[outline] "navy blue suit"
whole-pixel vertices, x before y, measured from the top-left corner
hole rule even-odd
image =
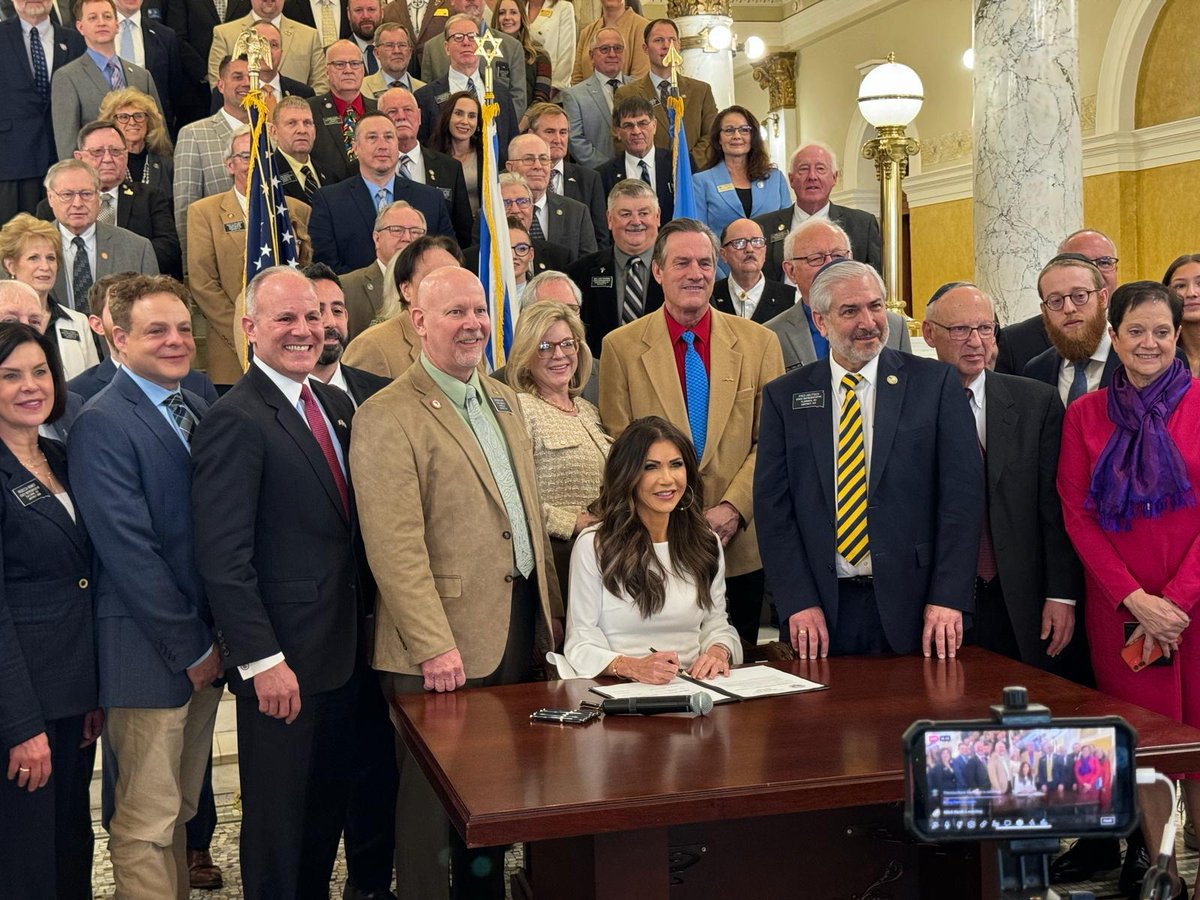
[[[660,224],[664,224],[674,217],[674,185],[672,180],[671,151],[661,148],[655,148],[654,155],[655,179],[655,187],[660,209]],[[597,172],[600,176],[606,198],[614,187],[618,182],[627,179],[625,154],[622,152],[598,167]]]
[[[416,91],[414,95],[421,112],[421,124],[418,133],[418,143],[427,144],[442,111],[442,105],[451,95],[449,84],[449,75],[428,83]],[[494,87],[494,97],[501,110],[496,122],[501,164],[506,159],[509,142],[518,134],[518,122],[511,96],[507,88],[497,83]]]
[[[9,886],[4,892],[31,898],[91,898],[92,833],[88,793],[96,744],[80,749],[85,713],[98,708],[91,585],[93,551],[80,515],[73,521],[63,505],[21,465],[5,444],[0,443],[0,557],[3,561],[0,583],[0,755],[6,764],[12,747],[45,732],[50,745],[52,774],[46,786],[32,793],[17,786],[17,779],[0,778],[0,868]],[[58,481],[69,490],[65,449],[55,441],[42,438],[38,443]]]
[[[320,188],[313,198],[313,210],[309,222],[309,233],[312,241],[314,261],[326,263],[341,274],[363,268],[376,260],[372,237],[377,214],[376,203],[361,177],[356,174],[345,180]],[[406,201],[425,216],[428,234],[456,238],[446,201],[440,190],[396,176],[392,181],[393,201]]]
[[[1035,379],[1051,385],[1057,392],[1059,383],[1059,372],[1063,359],[1052,345],[1050,348],[1038,354],[1025,365],[1021,374],[1025,377]],[[1110,349],[1098,388],[1106,388],[1110,383],[1113,373],[1121,364],[1116,352]]]
[[[875,602],[884,636],[893,653],[912,653],[919,649],[925,605],[932,604],[972,613],[980,531],[984,506],[982,461],[973,419],[956,371],[947,365],[884,348],[879,355],[871,447],[868,459],[868,530]],[[788,618],[803,609],[820,606],[833,638],[838,624],[840,587],[836,570],[833,418],[837,395],[833,391],[828,357],[778,378],[764,388],[754,485],[754,512],[764,569],[778,608],[782,640],[790,640]]]
[[[111,383],[118,370],[112,358],[108,356],[98,364],[86,370],[68,382],[69,390],[82,397],[85,402],[100,392]],[[209,405],[216,402],[218,395],[210,379],[202,372],[192,370],[182,379],[181,387],[199,396]]]
[[[40,191],[40,182],[49,167],[58,157],[51,123],[49,89],[44,100],[36,88],[21,20],[15,17],[0,23],[0,84],[5,85],[6,99],[0,110],[0,144],[5,150],[0,156],[0,223],[5,222],[19,211],[34,213]],[[85,42],[76,30],[54,26],[54,56],[50,75],[85,52]],[[22,187],[13,182],[30,182]]]
[[[182,62],[180,43],[175,31],[160,21],[156,21],[143,12],[141,23],[144,51],[144,66],[152,75],[163,105],[162,113],[168,128],[174,134],[176,130],[173,126],[185,83]]]
[[[191,460],[187,447],[142,390],[123,369],[115,374],[109,387],[88,404],[71,429],[69,449],[79,507],[92,525],[97,558],[96,575],[97,632],[101,706],[129,708],[177,708],[191,700],[193,689],[186,672],[213,644],[211,616],[193,556],[193,525],[190,510]],[[183,396],[198,420],[209,408],[202,398],[186,390]]]

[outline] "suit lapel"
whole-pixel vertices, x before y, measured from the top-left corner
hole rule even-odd
[[[806,390],[820,393],[827,399],[824,407],[799,410],[785,406],[784,415],[804,417],[796,421],[806,423],[810,438],[809,442],[813,453],[821,489],[831,515],[836,512],[836,507],[833,488],[836,475],[834,468],[834,439],[831,406],[837,402],[831,386],[832,374],[828,359],[818,362],[807,374]],[[785,404],[790,404],[790,398],[785,398]]]
[[[880,355],[875,388],[875,399],[873,421],[873,434],[871,450],[868,497],[872,497],[882,475],[896,432],[906,389],[906,376],[902,354],[885,349]],[[893,377],[897,380],[894,384],[888,379]]]
[[[74,546],[84,555],[88,553],[83,533],[77,523],[73,521],[61,503],[50,492],[48,487],[41,485],[46,495],[30,504],[27,508],[57,526],[71,541]],[[5,445],[0,444],[0,469],[5,475],[6,489],[11,491],[35,481],[35,477],[20,465],[15,456]],[[65,455],[59,446],[50,444],[46,439],[39,438],[38,447],[44,454],[54,474],[63,485],[67,484],[66,476]]]
[[[1015,448],[1007,437],[1014,433],[1019,421],[1019,413],[1010,392],[1000,379],[995,377],[990,372],[985,375],[985,431],[987,447],[986,458],[987,479],[989,492],[996,488],[1006,465]]]
[[[665,418],[673,422],[688,422],[686,407],[675,358],[674,350],[663,314],[647,315],[639,321],[643,323],[642,339],[646,347],[642,355],[641,360],[645,374],[656,393]]]
[[[710,336],[710,384],[708,418],[709,426],[728,421],[738,388],[738,375],[741,369],[742,354],[737,348],[736,336],[721,312],[713,311],[709,313],[712,318]],[[716,452],[719,441],[719,433],[713,432],[718,439],[706,441],[705,451],[700,466],[701,470]]]
[[[366,228],[366,234],[370,235],[373,231],[375,219],[377,215],[373,200],[366,186],[356,174],[350,177],[354,179],[352,193],[355,206]],[[400,199],[396,190],[397,182],[395,179],[392,185],[392,194],[393,200]]]
[[[122,184],[117,190],[117,226],[127,229],[130,219],[133,205],[136,199],[134,191],[132,187],[126,184]]]
[[[521,446],[527,438],[522,434],[522,427],[518,420],[519,412],[515,409],[509,413],[496,413],[496,419],[504,435],[506,444],[509,449],[510,459],[524,508],[528,510],[539,508],[538,498],[533,492],[535,479],[523,461],[525,457],[520,454],[513,452],[513,448]],[[481,384],[489,398],[499,398],[506,400],[500,388],[491,378],[481,377]],[[503,497],[499,499],[503,506]],[[497,487],[495,494],[499,494]]]
[[[737,218],[742,218],[744,214],[740,199],[732,184],[731,178],[726,164],[722,161],[712,169],[714,181],[714,186],[718,195],[727,207],[735,213]],[[726,190],[720,190],[725,185],[730,187]]]
[[[10,20],[15,27],[6,27],[9,48],[7,54],[9,58],[19,60],[22,72],[28,75],[29,83],[23,87],[27,88],[33,84],[33,74],[26,51],[24,32],[17,20]],[[52,30],[52,36],[55,43],[54,60],[60,64],[61,58],[65,56],[65,52],[59,50],[58,45],[59,41],[56,30]],[[56,69],[60,66],[56,64],[54,68]]]
[[[98,221],[95,226],[96,250],[96,262],[95,275],[96,279],[114,272],[113,251],[113,241],[116,235],[115,228]]]
[[[78,59],[83,60],[81,67],[87,80],[91,82],[94,88],[98,91],[101,98],[106,94],[112,90],[111,84],[91,58],[85,54]]]
[[[132,412],[165,448],[174,461],[186,469],[190,466],[190,454],[164,417],[154,406],[146,395],[128,376],[115,379],[117,383],[115,390],[119,390],[121,394],[132,406]],[[201,417],[196,413],[197,422]]]

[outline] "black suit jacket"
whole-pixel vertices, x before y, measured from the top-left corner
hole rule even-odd
[[[550,270],[565,272],[569,265],[569,254],[565,249],[558,245],[542,240],[530,238],[530,242],[534,250],[534,269],[531,278],[542,272]],[[464,267],[478,275],[479,259],[478,227],[476,227],[474,242],[463,249]]]
[[[793,306],[796,301],[796,289],[780,282],[765,279],[763,290],[751,320],[760,324],[765,323]],[[738,315],[730,293],[728,277],[716,282],[710,302],[717,310],[733,315]]]
[[[421,112],[421,122],[417,141],[426,146],[441,112],[441,106],[450,96],[448,75],[420,87],[414,94]],[[495,98],[500,108],[500,114],[497,120],[497,133],[500,152],[500,165],[506,157],[508,144],[518,133],[518,124],[510,93],[505,87],[497,84],[494,89]]]
[[[49,88],[44,100],[36,89],[20,19],[15,17],[0,23],[0,82],[5,88],[5,101],[0,108],[0,182],[43,178],[47,170],[57,159],[50,111]],[[53,67],[49,76],[85,52],[84,39],[73,29],[73,22],[70,30],[55,25]]]
[[[77,715],[97,708],[98,701],[91,580],[93,567],[92,547],[81,519],[73,522],[63,505],[24,468],[6,445],[0,443],[0,539],[3,549],[3,577],[0,583],[0,747],[9,748],[45,731],[45,722]],[[58,442],[39,437],[39,445],[56,477],[69,490],[65,450]]]
[[[925,606],[932,603],[972,615],[981,525],[984,507],[983,469],[974,422],[956,371],[947,365],[885,348],[879,353],[868,477],[868,529],[875,597],[884,636],[894,652],[905,654],[919,650]],[[754,514],[765,575],[778,604],[782,640],[788,640],[789,617],[806,608],[821,607],[832,634],[837,628],[839,596],[835,542],[835,404],[828,357],[784,375],[763,388],[761,421],[754,478]]]
[[[1020,375],[1031,360],[1052,346],[1046,331],[1042,315],[1038,314],[1022,321],[1001,328],[997,337],[997,345],[998,353],[994,371],[1004,374]]]
[[[595,358],[599,358],[604,338],[610,332],[621,326],[622,301],[617,294],[615,248],[595,252],[579,259],[567,269],[567,273],[583,293],[580,314],[586,330],[586,340]],[[663,295],[661,286],[648,271],[643,315],[652,312],[663,306]]]
[[[310,202],[291,167],[280,151],[276,150],[274,154],[275,170],[285,196],[306,204]],[[316,172],[318,180],[322,186],[330,182],[320,167],[310,155],[309,161]]]
[[[315,125],[315,140],[310,156],[328,176],[328,180],[323,180],[323,186],[358,175],[358,164],[350,159],[343,140],[341,118],[338,114],[330,92],[308,98]],[[364,114],[377,111],[377,106],[374,100],[362,97]]]
[[[674,217],[674,185],[672,181],[671,155],[669,150],[656,147],[654,160],[656,183],[655,187],[660,209],[660,224],[664,224]],[[622,152],[606,162],[595,170],[601,179],[603,190],[606,198],[610,194],[612,189],[618,182],[627,178],[624,153]]]
[[[471,242],[472,215],[469,195],[467,191],[465,177],[461,163],[448,154],[443,153],[421,145],[422,158],[425,168],[425,185],[439,189],[446,201],[450,212],[451,222],[460,247],[467,247]]]
[[[881,232],[878,220],[869,212],[830,204],[829,219],[844,229],[850,238],[852,255],[855,260],[869,264],[882,273]],[[764,273],[770,280],[783,281],[783,242],[791,228],[795,208],[794,204],[779,210],[753,217],[753,221],[759,224],[768,243]]]
[[[348,519],[325,457],[303,418],[259,367],[254,365],[209,411],[196,427],[192,444],[196,562],[211,602],[218,644],[228,666],[230,688],[236,695],[254,697],[253,683],[242,679],[236,667],[283,652],[304,697],[344,686],[352,674],[357,652],[360,579],[356,517],[352,500]],[[341,391],[320,384],[310,388],[323,408],[347,460],[353,405]]]
[[[163,192],[141,183],[124,182],[116,188],[117,198],[117,226],[146,238],[152,244],[160,273],[178,278],[182,278],[182,253],[173,213],[171,202]],[[54,217],[47,200],[43,199],[37,209],[37,217],[53,223]]]
[[[1056,482],[1063,413],[1057,389],[1028,378],[989,372],[985,375],[986,473],[988,512],[998,572],[1005,605],[1024,662],[1045,669],[1053,668],[1040,635],[1042,608],[1047,597],[1080,600],[1083,596],[1082,569],[1065,530]]]
[[[596,171],[564,160],[563,194],[567,197],[583,203],[589,207],[598,248],[605,249],[612,244],[611,233],[607,225],[607,191],[600,176]]]
[[[374,200],[357,172],[352,178],[321,188],[314,196],[309,228],[314,260],[327,263],[340,274],[362,268],[376,260],[372,236],[377,213]],[[426,219],[427,233],[455,237],[443,194],[437,189],[395,176],[392,183],[393,200],[403,200],[422,212]]]
[[[68,389],[77,394],[86,402],[110,384],[117,371],[115,363],[111,357],[107,357],[98,364],[84,371],[68,382]],[[210,405],[216,402],[218,396],[213,384],[206,374],[192,369],[181,381],[181,387],[201,397]]]
[[[340,368],[350,389],[350,393],[356,407],[361,405],[374,394],[391,383],[391,379],[383,377],[371,372],[342,364]]]
[[[185,77],[179,38],[174,30],[161,21],[156,21],[143,10],[141,21],[145,58],[145,67],[152,75],[163,105],[162,113],[168,128],[174,134],[177,130],[175,123],[176,115],[185,86]]]
[[[1063,360],[1053,346],[1036,356],[1026,364],[1021,374],[1025,377],[1035,379],[1050,385],[1054,388],[1057,396],[1059,371]],[[1112,375],[1121,364],[1116,352],[1110,349],[1100,381],[1099,387],[1104,388],[1109,385]]]

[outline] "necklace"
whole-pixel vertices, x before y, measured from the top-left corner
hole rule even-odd
[[[569,407],[564,407],[545,397],[539,392],[535,390],[535,395],[543,402],[562,412],[573,415],[577,414],[577,409],[573,402]]]
[[[22,458],[21,456],[17,456],[18,461],[29,471],[37,476],[40,473],[45,474],[49,474],[49,465],[44,453],[39,450],[38,455],[40,462]]]

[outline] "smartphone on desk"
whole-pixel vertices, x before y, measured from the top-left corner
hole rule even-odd
[[[1155,666],[1170,666],[1173,660],[1165,656],[1159,644],[1155,642],[1150,654],[1148,663],[1143,660],[1145,641],[1149,638],[1144,634],[1132,643],[1128,643],[1121,649],[1121,655],[1132,671],[1137,672],[1148,665]],[[1135,622],[1124,622],[1124,634],[1126,643],[1130,640],[1139,623]]]

